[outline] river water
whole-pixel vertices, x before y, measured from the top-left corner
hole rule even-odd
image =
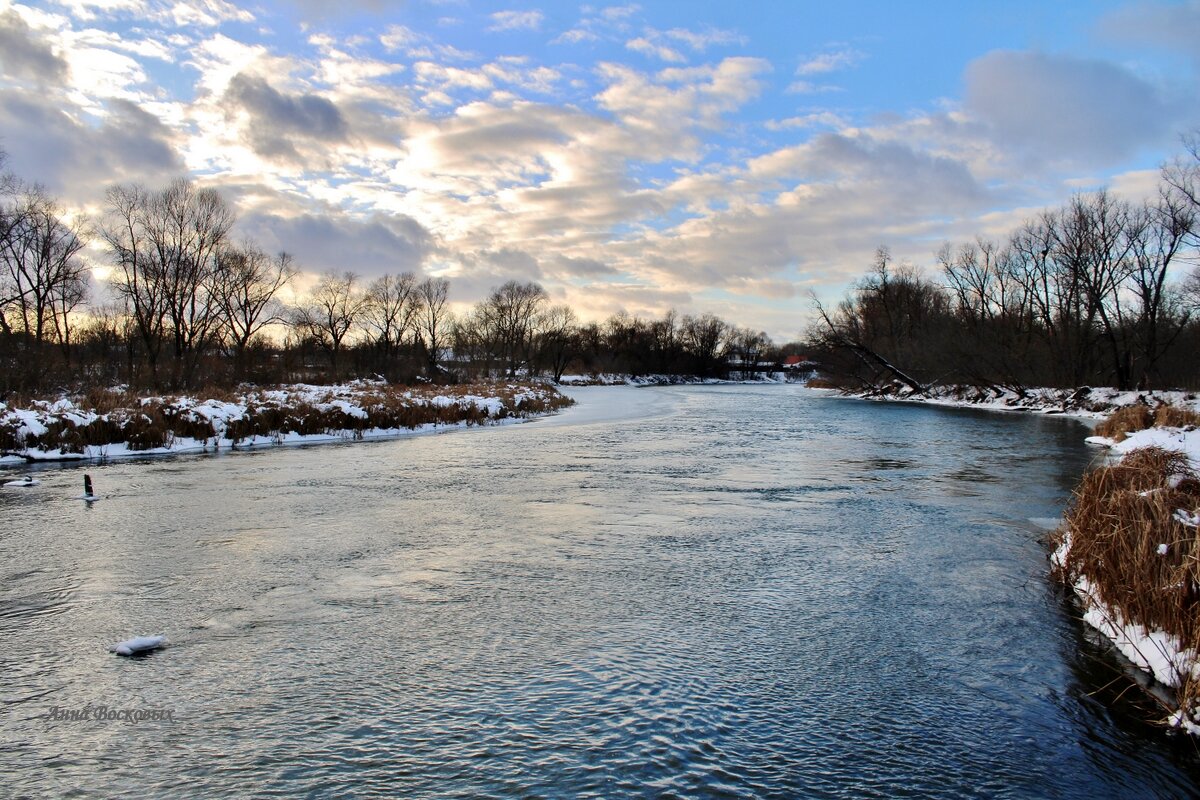
[[[91,465],[101,503],[79,502],[82,467],[45,466],[40,487],[0,492],[0,796],[104,797],[139,791],[149,796],[702,797],[1184,797],[1197,791],[1200,758],[1190,740],[1151,728],[1114,696],[1126,686],[1045,577],[1048,559],[1035,520],[1057,516],[1090,458],[1082,424],[1066,419],[855,402],[789,386],[573,389],[581,404],[556,417],[528,423],[388,441]],[[139,633],[167,633],[171,647],[129,660],[109,654],[106,646]],[[166,710],[173,721],[96,719],[99,709]],[[84,712],[88,720],[52,719],[65,711]]]

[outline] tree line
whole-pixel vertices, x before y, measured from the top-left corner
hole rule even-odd
[[[290,253],[269,254],[251,240],[234,241],[235,213],[219,193],[180,178],[153,192],[138,184],[119,184],[107,190],[102,217],[93,222],[67,214],[43,188],[4,172],[0,186],[0,361],[0,392],[33,392],[76,385],[125,384],[134,388],[184,389],[206,384],[229,385],[241,382],[333,381],[361,376],[382,376],[394,382],[453,381],[484,376],[546,375],[556,381],[568,372],[746,377],[777,366],[787,351],[774,347],[765,333],[732,326],[714,315],[680,316],[673,311],[653,321],[618,313],[604,322],[582,324],[570,306],[555,303],[537,282],[508,281],[460,316],[450,312],[448,279],[405,271],[388,273],[369,282],[353,272],[326,272],[301,291],[301,271]],[[113,303],[88,303],[91,269],[82,256],[91,243],[103,251]]]
[[[1200,249],[1200,134],[1185,137],[1186,154],[1163,166],[1157,196],[1140,204],[1120,199],[1106,189],[1078,194],[1061,207],[1043,211],[999,242],[984,239],[942,247],[935,255],[938,277],[932,278],[911,264],[895,264],[887,248],[879,248],[872,268],[834,309],[814,301],[816,318],[807,338],[832,378],[846,386],[875,389],[898,384],[919,392],[936,383],[1011,388],[1105,385],[1125,389],[1200,387],[1200,269],[1194,268]]]

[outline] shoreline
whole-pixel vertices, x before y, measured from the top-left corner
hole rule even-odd
[[[1200,407],[1200,393],[1175,390],[1122,390],[1100,387],[1081,387],[1072,389],[1030,388],[1022,392],[1006,389],[959,386],[936,386],[923,393],[908,391],[864,391],[854,392],[835,389],[828,390],[844,397],[877,402],[902,402],[942,407],[967,408],[1012,413],[1032,413],[1098,421],[1121,408],[1141,403],[1149,406],[1170,405]]]
[[[511,424],[549,415],[575,402],[546,384],[506,382],[432,387],[392,386],[382,382],[357,381],[329,386],[298,384],[226,394],[225,399],[216,398],[113,395],[113,406],[105,410],[82,408],[79,401],[68,397],[31,403],[32,408],[14,409],[0,403],[0,433],[6,446],[0,449],[0,469],[59,462],[102,462],[116,459],[227,452],[285,446],[393,439],[473,427]]]

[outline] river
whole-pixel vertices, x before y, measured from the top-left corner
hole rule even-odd
[[[40,487],[0,491],[0,796],[414,797],[1184,797],[1197,792],[1200,761],[1192,741],[1144,725],[1140,709],[1112,699],[1126,685],[1046,577],[1047,559],[1037,521],[1058,516],[1090,458],[1084,425],[1070,419],[858,402],[787,385],[571,389],[581,404],[555,417],[519,424],[392,440],[90,465],[101,502],[79,502],[84,467],[60,464],[39,468]],[[145,657],[119,658],[106,646],[139,633],[166,633],[172,645]],[[171,719],[131,722],[107,717],[128,710],[170,711]],[[52,718],[72,710],[89,719]]]

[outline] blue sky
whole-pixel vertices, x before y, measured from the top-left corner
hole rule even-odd
[[[1135,200],[1154,191],[1158,165],[1179,150],[1179,135],[1199,125],[1200,2],[678,2],[602,4],[357,0],[232,4],[219,0],[71,0],[22,4],[0,2],[0,141],[16,174],[45,183],[73,211],[100,219],[106,187],[129,180],[155,186],[184,173],[221,190],[239,212],[239,234],[293,253],[310,278],[323,270],[353,270],[367,278],[400,269],[451,277],[453,298],[462,308],[507,279],[535,280],[590,319],[614,313],[711,312],[784,340],[799,335],[808,317],[808,292],[833,300],[867,268],[877,245],[927,267],[940,244],[987,236],[998,240],[1039,209],[1104,184]]]

